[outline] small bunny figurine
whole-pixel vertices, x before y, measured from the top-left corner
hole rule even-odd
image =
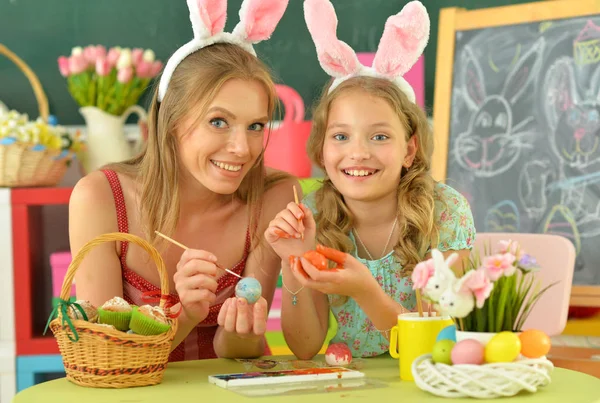
[[[441,313],[448,315],[455,318],[462,318],[468,316],[475,306],[475,300],[473,295],[469,289],[463,286],[465,282],[470,276],[468,275],[474,272],[470,272],[464,276],[453,284],[445,289],[439,300],[439,306]]]
[[[434,274],[428,281],[423,290],[426,297],[437,303],[445,290],[457,281],[456,277],[450,266],[455,263],[458,258],[458,253],[452,253],[445,261],[443,255],[438,249],[433,249],[431,253],[434,263],[435,269]]]

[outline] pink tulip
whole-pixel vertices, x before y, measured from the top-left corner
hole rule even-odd
[[[128,66],[118,71],[117,76],[117,80],[121,83],[125,84],[132,80],[133,74],[133,70],[131,66]]]
[[[96,48],[96,59],[102,58],[106,58],[107,54],[107,51],[105,47],[101,45],[97,45]]]
[[[64,77],[66,77],[70,74],[69,63],[69,58],[65,57],[66,56],[62,56],[58,58],[58,62],[60,74]]]
[[[97,57],[96,54],[96,47],[94,46],[86,46],[83,51],[83,55],[87,62],[92,65],[95,65]]]
[[[505,253],[503,254],[498,254],[484,258],[483,263],[483,268],[490,280],[495,281],[499,279],[502,275],[507,276],[513,275],[516,270],[516,268],[513,264],[516,259],[515,256],[509,253]]]
[[[435,271],[435,266],[432,258],[428,260],[418,263],[415,267],[412,274],[413,289],[423,289],[426,285],[429,280],[429,278],[433,276]]]
[[[482,268],[468,272],[465,276],[469,276],[463,281],[463,289],[469,290],[474,296],[476,300],[476,304],[477,308],[482,308],[486,300],[490,295],[493,288],[493,284],[488,277],[485,272],[483,268]]]
[[[157,60],[153,62],[152,67],[151,73],[151,77],[154,77],[158,75],[161,71],[163,67],[163,63]]]
[[[500,250],[500,253],[510,253],[516,256],[517,256],[518,253],[519,255],[523,252],[518,242],[517,241],[507,240],[501,240],[498,242]]]
[[[115,67],[120,56],[120,52],[119,50],[115,48],[111,48],[108,52],[107,57],[108,62],[111,68]]]
[[[88,65],[88,63],[86,59],[83,54],[79,54],[81,55],[74,55],[70,56],[69,61],[69,68],[72,74],[79,74],[83,72],[87,69]]]
[[[148,62],[142,59],[141,58],[138,64],[136,64],[136,72],[137,76],[144,79],[148,78],[152,78],[152,67],[153,67],[151,62]]]
[[[143,56],[144,50],[140,48],[134,48],[132,51],[132,62],[134,66],[136,66],[143,60]]]
[[[95,67],[96,67],[96,71],[99,76],[107,76],[110,72],[111,68],[106,58],[102,57],[97,59]]]

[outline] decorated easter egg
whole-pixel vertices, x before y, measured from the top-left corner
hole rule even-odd
[[[521,354],[528,358],[539,358],[546,355],[549,351],[551,346],[551,340],[544,332],[535,329],[531,329],[522,332],[519,336],[521,343]]]
[[[519,356],[521,349],[521,342],[519,336],[512,332],[507,331],[503,331],[492,337],[485,348],[485,361],[491,363],[512,362]]]
[[[456,327],[455,325],[451,325],[442,329],[438,334],[436,340],[436,342],[442,340],[451,340],[455,342],[456,342]]]
[[[246,299],[249,304],[254,304],[261,296],[262,292],[262,288],[260,282],[256,278],[252,277],[245,277],[238,282],[235,288],[235,294],[238,298],[242,298]]]
[[[449,365],[453,364],[452,363],[451,356],[451,352],[455,344],[455,342],[451,340],[445,339],[446,340],[441,340],[435,343],[432,352],[432,356],[433,362],[437,363],[441,363]]]
[[[352,356],[350,348],[344,343],[334,343],[329,345],[326,351],[325,356],[325,360],[328,365],[333,366],[345,366],[350,364],[352,360]]]
[[[479,341],[471,339],[466,339],[460,341],[454,345],[451,354],[451,360],[454,365],[463,364],[468,364],[479,365],[484,363],[484,354],[485,350],[483,345]]]

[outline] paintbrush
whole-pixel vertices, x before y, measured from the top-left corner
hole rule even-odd
[[[155,233],[163,238],[176,245],[185,250],[186,250],[190,249],[188,247],[163,234],[158,231],[155,231]],[[243,277],[236,273],[219,265],[220,264],[215,264],[217,267],[241,279]]]
[[[295,198],[295,202],[298,206],[300,204],[299,201],[296,188],[297,187],[293,186],[294,198]],[[301,239],[304,240],[304,234],[302,231],[301,235]],[[298,223],[301,224],[302,220],[300,219],[298,219]]]

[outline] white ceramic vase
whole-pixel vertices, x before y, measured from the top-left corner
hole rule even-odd
[[[86,125],[85,151],[79,158],[86,173],[94,171],[107,164],[122,161],[131,158],[138,152],[143,141],[142,136],[134,144],[130,144],[125,136],[124,127],[125,122],[129,115],[133,113],[137,114],[141,121],[147,121],[147,113],[143,108],[137,105],[132,105],[124,111],[123,115],[117,116],[113,115],[93,106],[88,106],[78,109],[84,118]]]

